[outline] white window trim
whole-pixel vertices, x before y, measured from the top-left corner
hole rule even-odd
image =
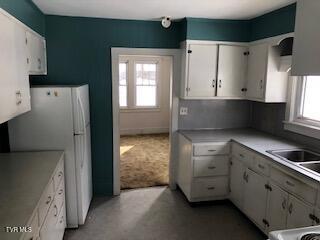
[[[139,112],[157,112],[161,111],[161,85],[159,79],[161,79],[162,73],[162,68],[159,69],[159,65],[162,61],[162,57],[152,56],[133,56],[135,55],[129,56],[121,56],[119,59],[119,63],[127,63],[127,107],[119,107],[120,112],[130,113]],[[157,65],[156,94],[156,106],[136,106],[136,82],[135,75],[136,77],[135,63],[156,63]]]
[[[320,139],[320,124],[314,121],[306,119],[301,119],[300,114],[302,94],[303,84],[302,77],[292,77],[289,80],[288,93],[288,97],[286,113],[286,119],[284,122],[284,129],[290,131],[303,135],[315,138]]]

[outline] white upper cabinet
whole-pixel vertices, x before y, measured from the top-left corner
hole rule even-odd
[[[32,74],[46,74],[47,72],[46,59],[46,54],[45,39],[38,35],[32,32],[28,31],[27,31],[26,35],[27,37],[26,41],[28,50],[28,55],[29,73]]]
[[[20,114],[30,110],[30,98],[29,81],[26,50],[25,37],[25,29],[12,21],[12,19],[4,14],[0,13],[0,33],[1,31],[0,40],[0,68],[1,72],[0,81],[0,124]]]
[[[247,91],[246,95],[247,99],[256,101],[267,102],[286,102],[287,90],[288,73],[279,71],[280,67],[281,53],[281,49],[278,45],[273,46],[266,43],[261,43],[250,46],[249,51],[248,69],[247,82]]]
[[[220,45],[219,48],[218,68],[217,97],[245,97],[246,84],[247,68],[247,60],[248,62],[247,54],[248,48],[242,46]]]
[[[46,64],[45,43],[43,38],[35,33],[23,24],[2,9],[0,9],[0,61],[0,123],[5,122],[31,109],[30,102],[30,95],[29,74],[42,74],[46,73]],[[37,70],[33,72],[33,68],[37,68]]]
[[[292,66],[292,75],[296,76],[315,75],[320,75],[320,50],[319,46],[320,38],[319,24],[320,12],[320,0],[297,0],[297,6],[295,28],[295,34],[293,47]]]
[[[216,82],[217,58],[218,46],[216,45],[189,44],[188,49],[188,64],[187,81],[186,96],[191,97],[203,97],[203,98],[215,96]]]

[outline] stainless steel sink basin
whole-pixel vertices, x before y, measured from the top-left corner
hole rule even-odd
[[[320,174],[320,162],[316,163],[304,163],[298,164],[301,166],[308,169],[318,173]]]
[[[315,162],[320,161],[320,154],[304,149],[293,149],[289,150],[279,150],[267,151],[270,153],[276,156],[289,161],[297,163],[311,162]]]

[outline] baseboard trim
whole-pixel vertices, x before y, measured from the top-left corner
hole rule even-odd
[[[128,135],[145,134],[150,134],[165,133],[169,133],[169,128],[142,128],[140,129],[120,129],[120,135]]]

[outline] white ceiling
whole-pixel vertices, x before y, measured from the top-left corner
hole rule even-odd
[[[94,17],[108,18],[125,19],[156,20],[164,16],[170,16],[174,19],[180,19],[184,17],[212,18],[215,19],[249,19],[289,4],[295,2],[295,0],[34,0],[32,1],[46,14],[73,16]]]

